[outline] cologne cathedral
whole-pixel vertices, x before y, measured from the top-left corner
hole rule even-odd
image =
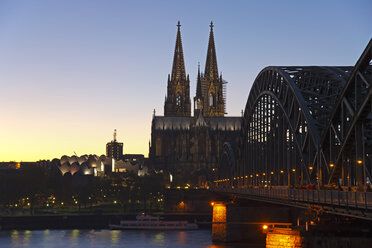
[[[164,106],[164,116],[153,115],[149,156],[149,160],[153,166],[171,173],[177,182],[184,183],[188,182],[199,185],[215,177],[214,173],[218,173],[219,164],[222,158],[224,143],[235,148],[238,141],[241,125],[241,117],[225,117],[225,83],[218,71],[213,29],[214,25],[211,21],[208,48],[204,73],[200,73],[200,65],[198,70],[196,94],[193,100],[193,116],[191,110],[190,87],[189,75],[186,74],[183,53],[180,26],[179,21],[175,47],[172,71],[168,76],[167,91]]]

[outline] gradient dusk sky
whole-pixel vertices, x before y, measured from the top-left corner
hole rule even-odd
[[[118,129],[118,139],[124,143],[124,153],[141,153],[147,156],[153,110],[159,115],[163,115],[163,107],[167,84],[167,76],[171,71],[178,19],[180,20],[186,70],[191,80],[190,98],[194,98],[198,61],[204,69],[209,33],[209,23],[213,19],[218,66],[227,82],[227,111],[230,116],[239,116],[246,103],[250,88],[258,72],[268,65],[354,65],[372,36],[372,0],[360,1],[297,1],[189,1],[114,1],[74,0],[68,1],[26,0],[4,1],[0,2],[0,161],[32,161],[59,158],[63,155],[104,154],[106,143],[112,139],[113,130]]]

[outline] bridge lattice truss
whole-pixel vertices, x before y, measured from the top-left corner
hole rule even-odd
[[[237,154],[237,166],[231,169],[231,173],[227,173],[222,164],[220,169],[226,173],[220,173],[220,181],[226,181],[226,176],[235,183],[241,183],[253,185],[300,185],[313,184],[326,185],[332,183],[337,183],[347,186],[356,186],[369,184],[372,179],[372,68],[371,62],[372,53],[372,39],[354,67],[322,67],[316,66],[294,67],[267,67],[260,72],[253,85],[248,98],[243,118],[243,124],[240,149]],[[233,156],[227,146],[225,152],[225,159]]]

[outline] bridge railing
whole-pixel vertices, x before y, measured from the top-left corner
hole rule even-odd
[[[351,192],[331,190],[322,190],[292,189],[248,188],[218,188],[214,190],[216,191],[254,196],[258,197],[262,197],[270,199],[284,200],[287,201],[303,203],[311,203],[325,205],[337,206],[345,208],[355,208],[359,209],[372,210],[372,192]]]

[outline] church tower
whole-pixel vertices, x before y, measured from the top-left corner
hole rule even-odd
[[[200,70],[198,73],[197,89],[196,96],[194,99],[194,113],[195,117],[201,111],[205,117],[223,117],[225,113],[225,109],[224,82],[222,79],[222,75],[218,76],[218,71],[216,53],[214,39],[213,28],[214,26],[212,21],[210,27],[210,31],[208,48],[204,74],[200,75]],[[203,104],[198,104],[199,101]]]
[[[168,73],[168,78],[167,95],[165,99],[164,112],[164,116],[191,116],[191,105],[189,89],[190,89],[189,76],[188,74],[186,78],[182,44],[180,28],[181,26],[178,20],[178,28],[175,49],[173,62],[172,73],[170,76]]]

